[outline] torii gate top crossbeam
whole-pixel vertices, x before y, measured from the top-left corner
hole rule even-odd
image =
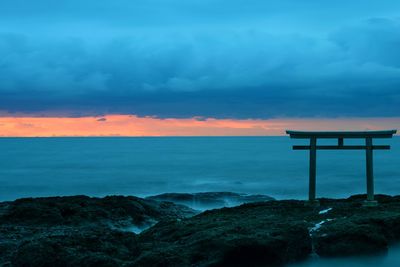
[[[290,135],[290,138],[304,139],[315,138],[391,138],[396,132],[396,130],[371,131],[297,131],[287,130],[286,133]]]

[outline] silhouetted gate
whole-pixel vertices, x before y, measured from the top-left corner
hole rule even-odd
[[[390,145],[373,145],[372,138],[391,138],[398,130],[370,131],[337,131],[329,132],[307,131],[297,131],[287,130],[286,133],[290,135],[290,138],[303,139],[310,139],[310,145],[293,145],[294,150],[310,150],[309,177],[309,201],[312,203],[318,203],[316,196],[316,162],[317,150],[366,150],[366,163],[367,199],[364,205],[371,206],[377,205],[374,199],[374,188],[373,165],[373,150],[386,150],[390,149]],[[344,145],[344,138],[360,138],[365,139],[365,145]],[[338,145],[317,145],[317,138],[328,139],[338,139]]]

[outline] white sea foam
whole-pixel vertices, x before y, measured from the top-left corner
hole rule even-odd
[[[324,220],[320,222],[315,224],[314,227],[310,228],[310,234],[312,234],[314,232],[319,230],[324,223],[334,220],[332,219],[328,219]]]
[[[320,215],[328,213],[331,209],[332,211],[332,208],[328,208],[328,209],[323,210],[319,212]]]

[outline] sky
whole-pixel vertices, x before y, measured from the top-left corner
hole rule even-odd
[[[45,0],[0,0],[0,136],[85,135],[263,135],[284,134],[284,128],[331,129],[352,129],[399,128],[400,122],[400,0],[339,0],[335,1],[315,0],[171,0],[65,0],[61,1]],[[117,117],[126,123],[122,128],[110,123]],[[273,130],[269,127],[277,123],[281,128]],[[73,123],[75,131],[64,129]],[[168,123],[179,122],[173,130]],[[237,131],[237,124],[248,129]],[[61,132],[60,125],[66,125]]]

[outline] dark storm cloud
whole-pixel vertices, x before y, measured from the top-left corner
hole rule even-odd
[[[378,5],[376,1],[339,1],[321,6],[321,1],[253,1],[251,5],[239,1],[184,1],[84,1],[63,1],[56,4],[52,1],[15,1],[3,1],[0,5],[0,99],[0,111],[14,113],[29,113],[49,115],[65,114],[70,116],[95,115],[110,113],[125,113],[146,116],[173,117],[218,117],[251,118],[323,116],[398,116],[400,101],[400,20],[392,15],[399,6],[396,2],[385,1],[387,5]]]

